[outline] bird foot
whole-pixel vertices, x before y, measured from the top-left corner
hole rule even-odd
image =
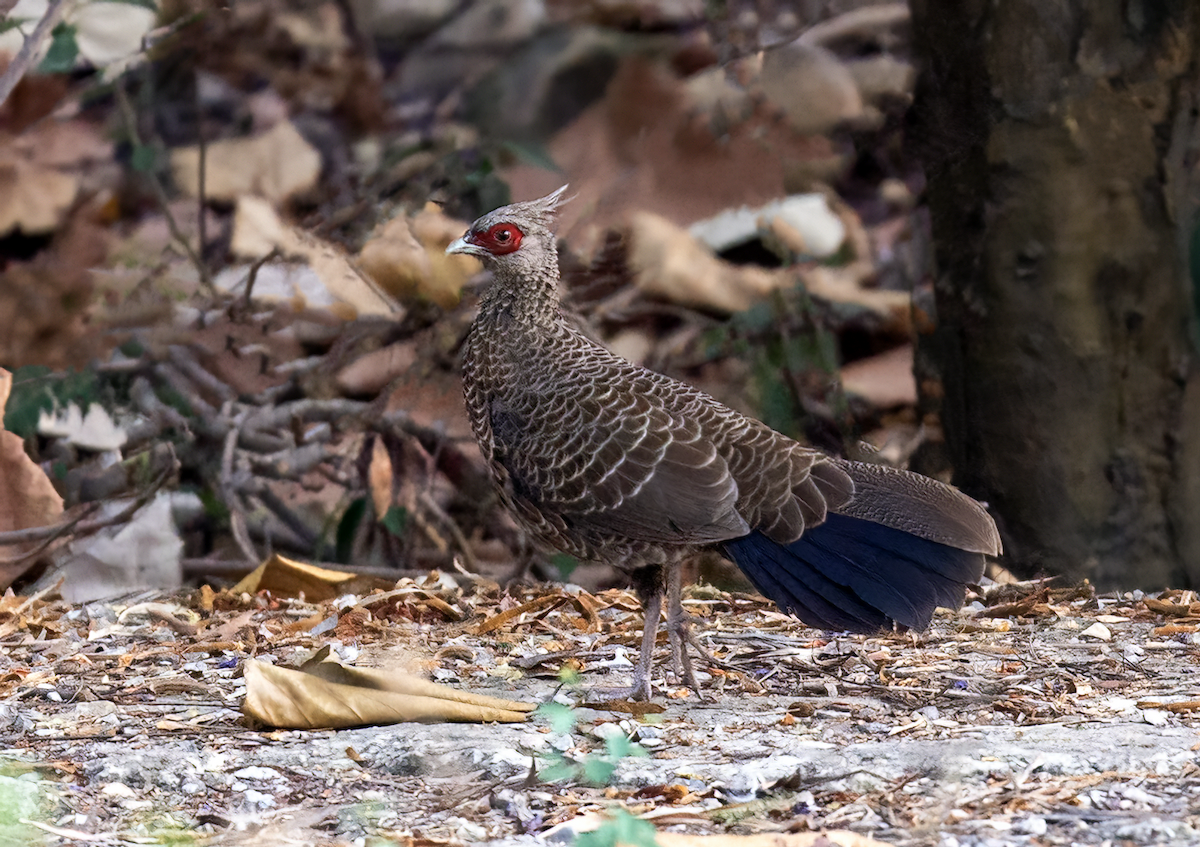
[[[692,617],[680,608],[677,612],[668,614],[667,627],[675,671],[680,682],[692,690],[702,702],[706,699],[697,680],[689,651],[689,647],[697,653],[701,660],[711,664],[717,664],[713,656],[701,645],[691,629]]]

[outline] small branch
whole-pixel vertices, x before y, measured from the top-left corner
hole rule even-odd
[[[252,292],[256,282],[258,274],[263,265],[281,255],[278,247],[275,247],[269,252],[254,261],[249,270],[244,297],[244,307],[248,310],[251,304]]]
[[[197,193],[198,211],[198,251],[202,261],[207,241],[206,210],[206,189],[207,151],[206,135],[204,129],[204,117],[199,94],[199,82],[194,73],[192,84],[193,102],[197,123],[198,161]]]
[[[441,507],[427,491],[422,491],[418,496],[419,501],[422,506],[436,517],[450,534],[455,544],[458,548],[470,571],[462,571],[471,576],[478,572],[478,563],[475,557],[474,552],[459,526]]]
[[[109,525],[113,520],[103,520],[84,524],[83,519],[99,508],[99,504],[89,504],[87,511],[78,517],[56,524],[4,532],[0,532],[0,546],[5,546],[55,538],[78,527],[83,531]]]
[[[240,507],[237,489],[233,480],[233,469],[235,448],[240,433],[248,415],[248,411],[243,410],[234,418],[225,438],[223,449],[219,485],[226,506],[229,510],[232,534],[247,561],[257,565],[261,560],[249,536],[245,518]],[[226,418],[233,403],[226,403],[221,418]]]
[[[9,566],[22,563],[36,558],[58,539],[68,534],[76,538],[110,526],[122,523],[129,519],[155,495],[177,469],[177,463],[173,463],[139,495],[120,512],[110,517],[91,521],[82,521],[83,517],[93,513],[99,506],[94,506],[78,518],[55,525],[9,532],[0,534],[0,543],[5,544],[32,541],[40,541],[37,547],[13,557],[0,558],[0,566]]]
[[[20,49],[0,78],[0,106],[4,103],[17,85],[33,65],[42,45],[73,5],[73,0],[52,0],[45,14],[30,34],[25,39]]]
[[[14,617],[19,617],[36,603],[57,592],[60,590],[65,581],[65,576],[60,576],[54,583],[38,591],[24,600],[13,612]]]

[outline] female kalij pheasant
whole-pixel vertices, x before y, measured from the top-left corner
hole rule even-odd
[[[625,361],[580,333],[558,310],[559,269],[552,223],[566,186],[544,198],[503,207],[480,218],[447,252],[478,256],[494,273],[466,342],[463,369],[466,404],[475,434],[495,480],[521,524],[542,542],[581,558],[606,562],[632,572],[646,615],[642,647],[629,697],[649,699],[651,659],[666,580],[669,634],[687,684],[695,686],[687,648],[687,619],[680,605],[679,562],[702,548],[715,548],[737,564],[763,594],[806,623],[823,629],[872,632],[889,627],[925,628],[936,606],[958,607],[968,584],[981,578],[986,556],[1000,553],[998,530],[982,505],[948,485],[906,471],[836,458],[795,442],[688,385]]]

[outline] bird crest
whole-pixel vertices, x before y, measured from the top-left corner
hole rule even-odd
[[[569,185],[564,185],[547,195],[537,199],[514,203],[499,211],[506,217],[528,220],[532,220],[543,227],[549,229],[555,220],[559,207],[574,198],[565,196]],[[494,211],[489,217],[498,216]]]

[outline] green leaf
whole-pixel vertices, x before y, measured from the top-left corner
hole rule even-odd
[[[30,23],[34,23],[36,19],[21,17],[10,17],[0,21],[0,34],[4,33]]]
[[[538,780],[547,783],[551,783],[577,779],[579,769],[576,765],[565,758],[560,756],[559,760],[554,762],[544,769],[538,772]]]
[[[406,533],[408,517],[408,511],[402,507],[392,505],[379,523],[394,536],[401,539]]]
[[[609,757],[615,760],[628,757],[648,757],[648,753],[642,746],[631,741],[626,736],[614,734],[606,738],[606,749]]]
[[[656,830],[650,822],[633,816],[623,809],[618,809],[609,820],[591,832],[583,833],[578,836],[575,843],[576,847],[615,847],[618,843],[631,847],[657,847]]]
[[[155,171],[158,160],[158,152],[154,146],[142,144],[136,144],[133,149],[130,162],[135,172],[142,173],[150,173]]]
[[[577,720],[575,710],[565,705],[554,702],[547,702],[539,706],[535,712],[549,721],[552,732],[559,734],[565,734],[571,732],[574,728]]]
[[[589,783],[596,786],[604,786],[608,785],[617,766],[615,762],[589,755],[583,762],[583,777]]]
[[[579,560],[575,557],[562,552],[553,554],[550,558],[550,564],[559,572],[561,577],[564,581],[568,580],[571,574],[580,564]]]
[[[335,536],[336,540],[335,562],[346,564],[352,555],[355,536],[367,512],[367,499],[358,497],[347,506],[338,525]]]
[[[220,524],[224,523],[229,520],[230,511],[227,505],[216,492],[206,487],[198,493],[206,516]]]
[[[74,401],[84,412],[92,402],[100,401],[100,386],[96,375],[90,371],[55,373],[45,366],[25,366],[13,372],[13,384],[10,398],[4,414],[4,428],[24,438],[31,438],[36,435],[40,412],[51,412],[56,407],[63,407]]]
[[[76,28],[69,24],[61,23],[53,29],[50,45],[46,54],[37,71],[44,74],[59,73],[67,73],[74,69],[79,52],[76,36]]]

